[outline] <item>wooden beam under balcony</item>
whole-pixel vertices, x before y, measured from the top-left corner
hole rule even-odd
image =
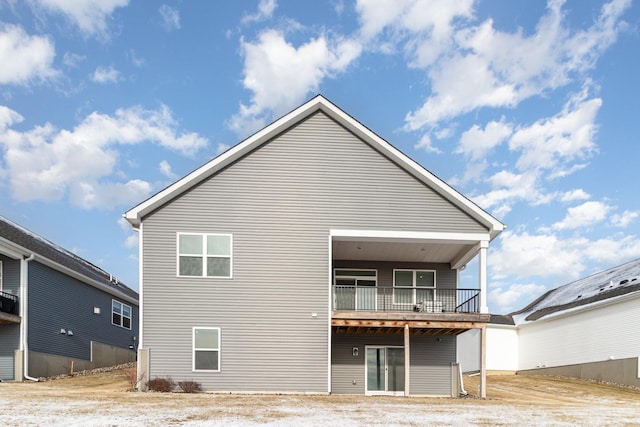
[[[489,320],[489,314],[469,313],[389,313],[345,311],[333,311],[331,324],[334,332],[340,334],[402,334],[406,324],[411,335],[457,335],[470,329],[481,329]]]

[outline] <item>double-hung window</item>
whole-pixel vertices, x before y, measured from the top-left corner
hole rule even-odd
[[[220,371],[220,328],[214,327],[193,327],[193,371],[211,371],[216,372]]]
[[[210,234],[178,233],[177,237],[178,267],[178,276],[199,277],[210,277],[231,278],[232,274],[232,235],[228,234]]]
[[[414,304],[426,301],[433,301],[435,297],[436,279],[436,272],[431,270],[399,270],[394,270],[394,303],[399,304]]]
[[[131,316],[132,314],[131,307],[128,305],[112,299],[112,324],[128,329],[131,329]]]

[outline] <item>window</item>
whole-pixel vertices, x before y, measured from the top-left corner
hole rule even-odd
[[[3,264],[1,260],[0,261],[0,291],[4,290],[3,289]]]
[[[128,329],[131,329],[131,307],[116,300],[112,300],[112,324]]]
[[[226,234],[198,234],[178,233],[178,276],[197,277],[214,277],[231,278],[232,272],[232,235]]]
[[[394,270],[394,303],[399,304],[415,304],[424,301],[433,301],[435,297],[436,277],[435,271],[429,270]]]
[[[207,371],[220,372],[220,328],[193,327],[193,371]]]

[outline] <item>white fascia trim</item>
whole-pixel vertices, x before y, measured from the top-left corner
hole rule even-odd
[[[444,243],[479,244],[483,242],[489,243],[490,237],[490,233],[460,233],[438,232],[388,231],[390,230],[358,230],[330,229],[330,235],[334,240],[349,241],[378,241],[401,242],[421,242]]]
[[[0,237],[0,254],[3,254],[14,259],[19,259],[25,256],[29,256],[32,252],[25,249],[19,246],[4,238]]]

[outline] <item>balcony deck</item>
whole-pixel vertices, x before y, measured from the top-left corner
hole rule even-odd
[[[335,333],[401,334],[407,324],[411,334],[426,335],[457,335],[465,331],[483,327],[489,320],[489,314],[479,313],[479,289],[396,288],[388,287],[357,287],[355,286],[334,286],[332,320],[332,327]]]
[[[0,292],[0,323],[20,323],[21,320],[18,314],[18,309],[19,305],[17,296],[4,292]]]

